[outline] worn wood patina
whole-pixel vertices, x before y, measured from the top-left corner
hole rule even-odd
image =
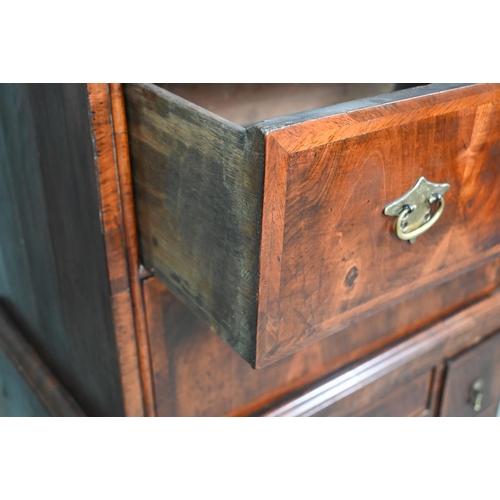
[[[140,244],[140,250],[144,265],[149,268],[194,310],[211,324],[213,328],[249,362],[254,363],[255,344],[258,264],[262,194],[263,139],[257,128],[247,131],[175,96],[155,85],[126,85],[125,90]]]

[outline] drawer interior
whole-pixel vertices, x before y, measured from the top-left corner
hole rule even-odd
[[[221,84],[217,83],[164,83],[157,85],[168,91],[241,126],[249,126],[265,120],[281,116],[320,108],[353,100],[365,98],[413,87],[421,84],[371,83],[230,83]]]

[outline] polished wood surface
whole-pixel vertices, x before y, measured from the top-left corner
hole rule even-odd
[[[132,184],[128,138],[123,89],[121,84],[109,84],[109,94],[113,124],[113,134],[116,158],[117,176],[119,185],[121,209],[123,220],[123,228],[127,258],[131,297],[135,320],[135,330],[137,342],[145,412],[146,416],[155,416],[154,399],[150,354],[141,284],[141,267],[139,256],[134,198]]]
[[[449,361],[446,367],[443,396],[440,415],[450,417],[496,416],[500,405],[500,333]],[[482,379],[484,383],[483,395],[480,409],[475,411],[471,391],[471,385],[478,379]]]
[[[277,128],[267,125],[262,238],[256,366],[262,367],[332,333],[339,337],[346,326],[419,291],[423,291],[493,258],[500,253],[500,220],[497,216],[500,187],[498,160],[500,137],[500,85],[469,85],[432,94],[432,86],[427,87],[429,94],[368,107]],[[441,219],[412,245],[397,238],[394,229],[395,220],[383,214],[384,206],[409,190],[421,175],[434,182],[448,182],[452,187],[445,196],[446,207]]]
[[[40,416],[81,417],[85,415],[80,407],[47,367],[24,337],[18,326],[14,323],[5,310],[0,305],[0,416]]]
[[[139,280],[139,265],[134,208],[129,159],[127,133],[121,85],[95,84],[88,84],[89,105],[92,116],[92,131],[95,142],[100,198],[101,215],[105,244],[116,338],[120,360],[122,387],[125,403],[125,415],[130,416],[154,415],[153,391],[143,304]]]
[[[143,284],[151,351],[158,416],[196,416],[247,415],[255,413],[267,407],[353,362],[366,357],[457,311],[474,301],[486,296],[500,284],[500,266],[497,260],[417,296],[390,307],[361,322],[348,327],[342,337],[330,336],[292,355],[260,370],[254,370],[185,306],[156,278],[147,278]]]
[[[462,350],[477,344],[481,339],[495,331],[500,323],[500,293],[496,292],[484,300],[428,328],[407,340],[366,361],[347,369],[266,413],[266,416],[401,416],[439,414],[439,398],[441,369],[447,358]],[[491,374],[492,361],[496,360],[498,365],[499,352],[496,348],[485,365],[476,359],[478,374],[483,369],[483,374]],[[482,347],[476,347],[483,354],[491,344],[488,340]],[[493,386],[498,396],[499,383],[495,381]],[[467,373],[468,378],[472,377],[473,373]],[[500,344],[495,340],[497,349]],[[447,408],[445,400],[444,411]],[[493,397],[488,402],[493,402]]]
[[[137,344],[135,335],[133,307],[131,298],[123,217],[122,213],[113,136],[114,132],[110,110],[109,86],[105,84],[88,84],[89,104],[92,117],[92,131],[95,143],[99,184],[101,217],[106,250],[108,273],[110,286],[114,326],[119,357],[122,388],[126,415],[133,416],[142,416],[144,412]]]

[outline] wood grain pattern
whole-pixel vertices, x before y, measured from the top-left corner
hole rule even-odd
[[[86,85],[82,84],[16,84],[0,85],[0,293],[3,304],[41,358],[72,395],[87,415],[120,416],[124,411],[117,351],[115,342],[105,249],[99,217],[99,205]]]
[[[440,413],[441,416],[454,417],[496,416],[500,402],[500,333],[494,336],[455,358],[447,362],[443,396]],[[471,387],[474,381],[479,378],[483,379],[484,383],[483,397],[481,410],[477,412],[473,410],[473,403],[471,399]]]
[[[155,278],[147,278],[143,284],[151,349],[158,416],[191,416],[250,415],[271,405],[351,363],[370,355],[440,319],[492,292],[500,282],[500,262],[497,260],[391,307],[345,329],[345,335],[328,337],[260,370],[254,370]],[[434,415],[434,405],[430,411]]]
[[[142,303],[136,289],[134,297],[130,289],[138,286],[138,267],[137,255],[134,251],[135,242],[133,209],[127,161],[128,151],[124,136],[126,129],[119,101],[120,97],[119,89],[113,88],[113,99],[108,84],[87,84],[89,103],[92,118],[92,130],[96,153],[96,164],[99,182],[101,217],[107,257],[108,273],[111,289],[111,297],[116,340],[118,351],[126,416],[141,416],[146,414],[144,393],[147,397],[148,414],[153,413],[152,390],[149,375],[148,351],[142,339],[142,371],[139,361],[139,349],[136,335],[137,327],[141,327],[141,309]],[[117,138],[119,149],[115,148]],[[136,306],[134,312],[134,298]]]
[[[336,105],[262,122],[257,126],[266,134],[272,133],[285,150],[296,152],[301,151],[358,135],[368,133],[406,124],[426,118],[434,117],[468,107],[474,107],[494,101],[498,98],[498,84],[431,84],[373,97]]]
[[[123,225],[125,243],[126,247],[131,298],[133,307],[142,383],[145,411],[146,416],[155,416],[153,386],[150,355],[142,291],[140,281],[140,267],[134,201],[132,183],[127,127],[124,103],[123,89],[121,84],[109,84],[109,93],[113,123],[114,141]]]
[[[266,174],[279,169],[276,182],[270,181],[264,188],[263,241],[267,238],[268,220],[273,220],[273,234],[283,233],[283,254],[278,256],[262,251],[259,292],[264,298],[259,304],[257,367],[262,367],[323,337],[341,331],[353,321],[358,321],[403,298],[429,288],[495,257],[500,253],[500,221],[496,216],[500,195],[500,178],[498,166],[500,147],[500,86],[484,84],[455,89],[295,124],[266,134]],[[421,175],[435,182],[449,182],[452,187],[446,197],[447,207],[440,221],[412,245],[397,239],[394,233],[394,220],[382,214],[384,206],[408,190]],[[282,201],[278,208],[265,209],[277,197]],[[283,149],[272,159],[276,140]],[[287,190],[283,200],[281,187],[285,175]],[[269,322],[279,327],[269,330]],[[274,220],[275,213],[285,215]]]
[[[429,387],[434,386],[427,374],[445,362],[446,358],[478,343],[481,339],[495,331],[500,326],[500,293],[495,293],[488,298],[431,327],[373,358],[348,369],[289,401],[267,412],[265,416],[300,416],[369,415],[378,405],[379,398],[384,398],[407,383],[411,391],[417,389],[408,400],[409,407],[418,406],[422,394],[420,381],[429,380]],[[389,414],[398,415],[401,398],[396,398],[395,407],[387,408]],[[430,409],[433,405],[431,400],[425,406]],[[433,393],[430,398],[435,399],[437,394]]]
[[[281,146],[270,137],[266,142],[266,167],[264,177],[264,197],[262,211],[262,225],[260,251],[261,255],[259,273],[260,277],[258,301],[258,317],[257,352],[273,352],[274,346],[279,344],[278,335],[279,324],[281,268],[283,251],[283,229],[285,217],[285,203],[287,187],[286,177],[288,156]]]
[[[0,416],[39,416],[80,417],[86,416],[76,402],[50,371],[31,346],[25,339],[17,326],[13,322],[4,309],[0,305],[0,384],[1,388],[0,397]]]
[[[142,262],[201,317],[207,321],[239,354],[253,364],[255,353],[257,274],[260,236],[259,227],[262,197],[262,154],[263,140],[258,130],[248,132],[154,85],[125,85],[127,113]]]
[[[439,84],[419,87],[261,122],[246,130],[153,85],[127,85],[126,95],[142,261],[150,270],[254,367],[263,367],[331,334],[340,337],[347,326],[413,295],[429,289],[496,258],[500,252],[500,224],[496,217],[500,188],[497,162],[500,139],[500,85]],[[440,221],[412,247],[394,237],[393,220],[381,213],[385,205],[410,189],[421,174],[435,182],[449,182],[453,187],[446,196],[447,207]]]
[[[431,415],[430,408],[432,401],[432,382],[434,375],[434,370],[426,370],[422,373],[415,367],[405,366],[363,387],[360,385],[358,389],[337,402],[313,414],[300,415],[302,416],[327,417],[426,417]]]

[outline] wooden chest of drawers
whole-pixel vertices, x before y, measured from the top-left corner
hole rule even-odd
[[[1,176],[10,189],[0,241],[4,269],[23,267],[29,270],[22,290],[6,270],[0,289],[3,307],[10,319],[9,335],[27,339],[55,379],[61,380],[60,398],[49,398],[52,389],[27,375],[35,402],[42,398],[49,414],[58,414],[56,400],[91,415],[156,415],[160,416],[219,415],[442,415],[495,413],[500,395],[494,376],[498,364],[495,332],[500,329],[500,302],[496,290],[500,281],[500,224],[496,215],[500,202],[500,85],[429,85],[368,97],[394,88],[389,85],[359,86],[266,86],[116,85],[90,84],[53,86],[2,86],[1,140],[18,146],[3,149]],[[403,202],[395,218],[384,214],[384,207],[408,192],[422,175],[430,182],[451,185],[443,195],[434,186],[416,206]],[[400,224],[400,234],[430,225],[412,244],[396,236],[395,224]],[[477,366],[473,381],[462,375],[464,367]],[[1,344],[6,360],[0,368],[13,361],[12,350]],[[335,104],[343,93],[361,100]],[[34,234],[29,223],[37,213],[40,229]],[[474,411],[476,398],[484,398],[484,408]],[[100,362],[84,365],[95,354]],[[412,221],[424,207],[423,220]]]
[[[500,251],[500,225],[493,210],[499,200],[498,147],[500,136],[500,87],[493,85],[429,85],[265,121],[246,128],[226,121],[154,85],[127,85],[126,93],[134,185],[137,202],[141,255],[147,267],[217,331],[248,363],[260,368],[331,334],[341,335],[345,327],[403,299],[426,290],[496,257]],[[447,207],[440,222],[411,246],[394,236],[394,219],[383,214],[383,207],[409,190],[422,175],[434,182],[448,182],[452,187],[445,196]]]

